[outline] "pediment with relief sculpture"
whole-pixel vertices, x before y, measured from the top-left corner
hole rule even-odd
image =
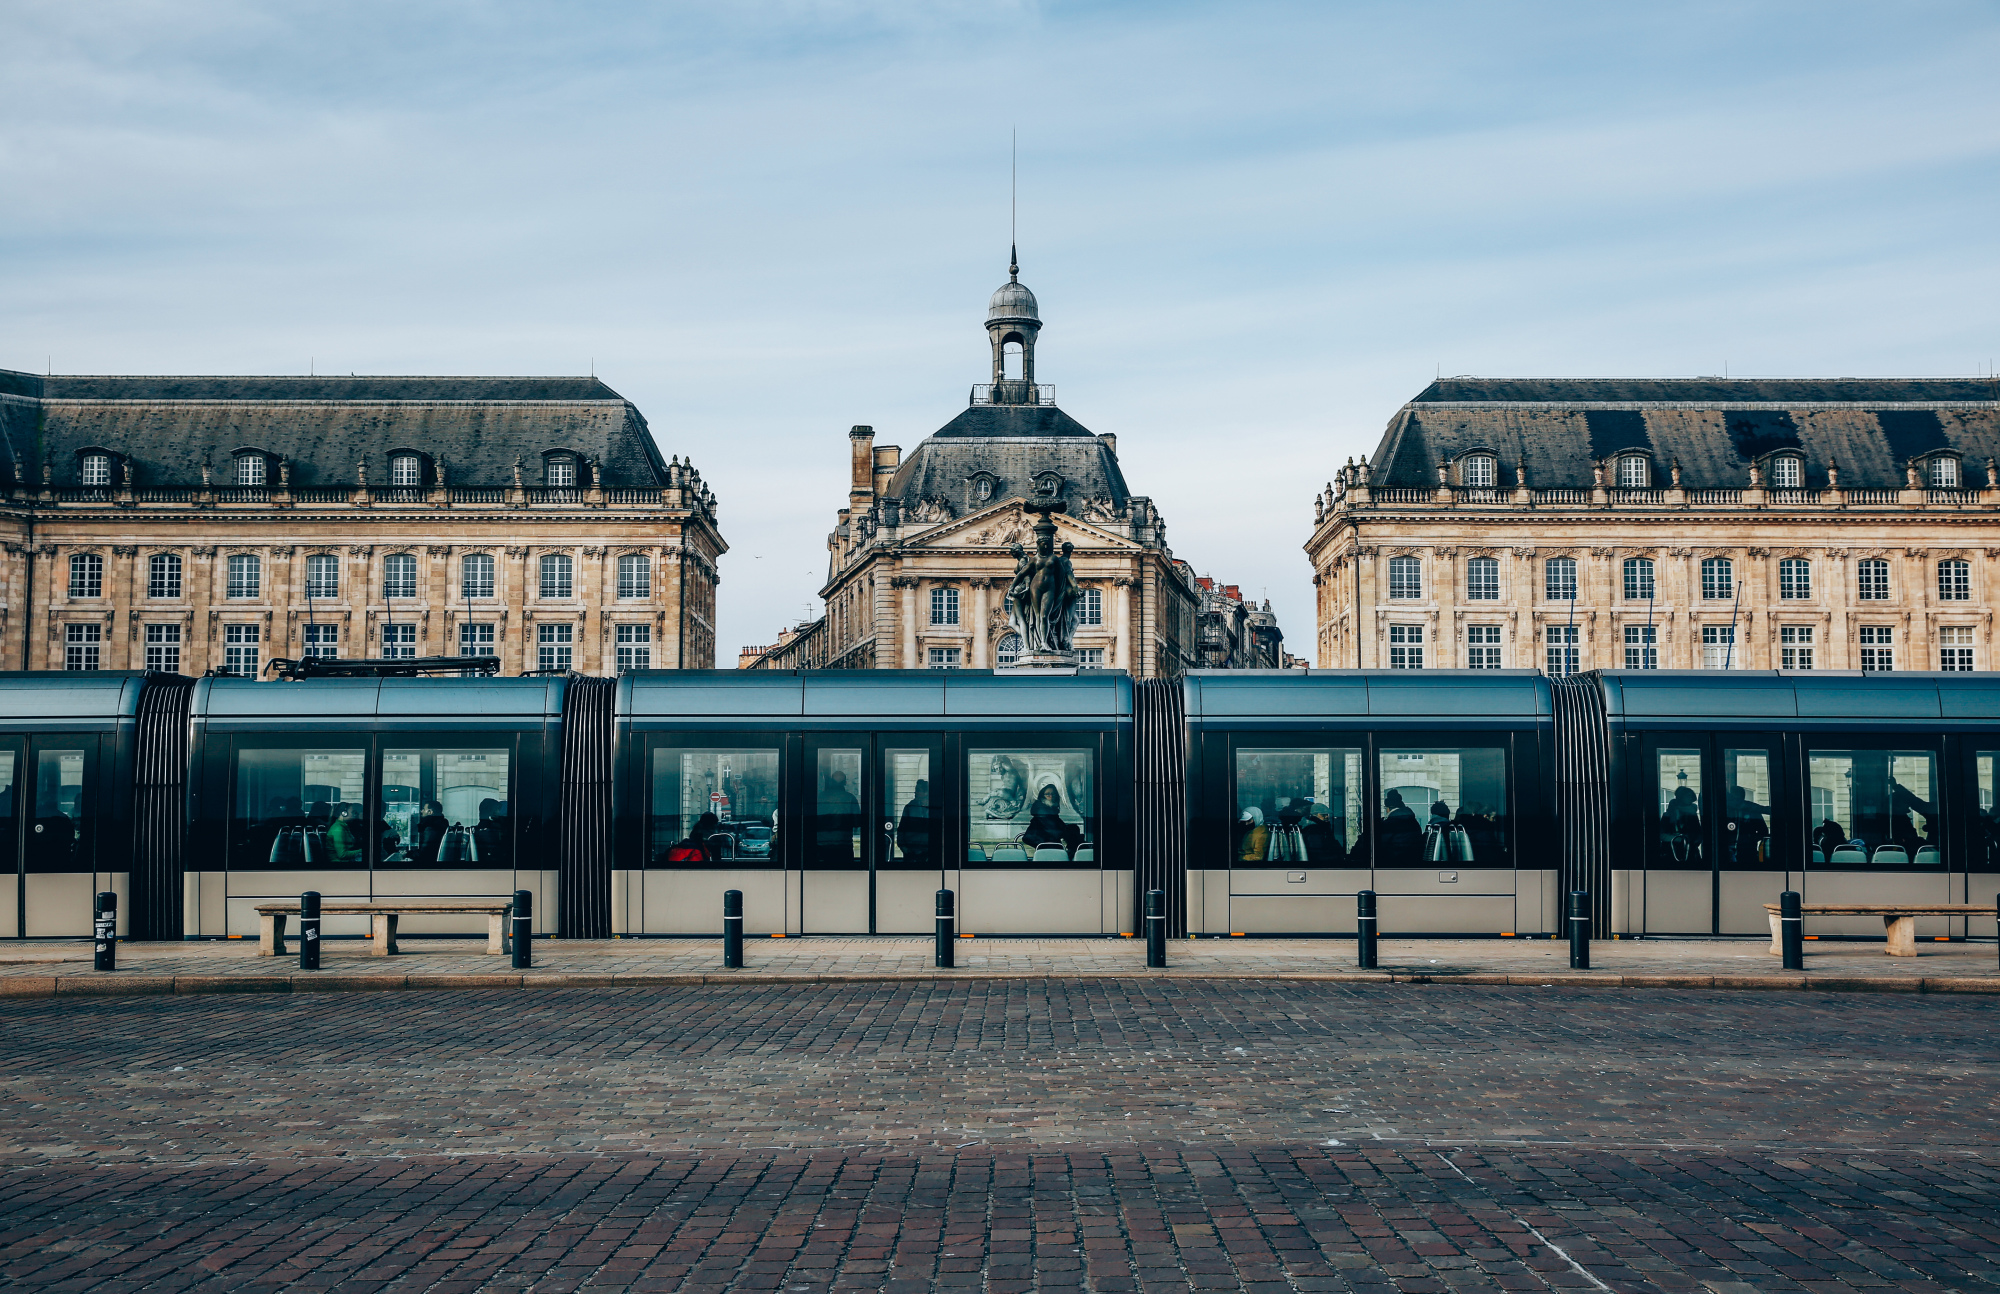
[[[1032,521],[1022,510],[1017,499],[979,512],[951,523],[934,527],[906,540],[904,548],[949,549],[1004,549],[1012,543],[1032,543]],[[1066,514],[1056,514],[1054,518],[1058,531],[1057,544],[1066,540],[1082,548],[1119,548],[1137,551],[1139,546],[1126,537]]]

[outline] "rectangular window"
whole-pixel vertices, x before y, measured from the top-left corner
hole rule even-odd
[[[1938,593],[1940,599],[1948,601],[1970,600],[1970,569],[1968,561],[1957,559],[1948,559],[1938,563]]]
[[[926,746],[904,747],[885,746],[882,752],[882,776],[879,811],[888,833],[885,859],[880,865],[896,870],[925,870],[938,867],[935,851],[938,826],[931,801],[932,751]]]
[[[384,598],[415,598],[417,594],[417,560],[413,554],[393,554],[384,559]]]
[[[1973,627],[1943,627],[1939,629],[1940,655],[1939,670],[1947,672],[1969,672],[1974,669],[1973,656]]]
[[[382,627],[382,654],[384,659],[413,659],[416,654],[416,626],[409,624],[389,624]]]
[[[1552,626],[1545,627],[1546,670],[1549,674],[1561,676],[1576,673],[1580,666],[1579,634],[1580,627],[1572,625]]]
[[[1467,562],[1467,600],[1497,600],[1499,596],[1499,563],[1497,559],[1486,557],[1474,557]]]
[[[338,644],[339,640],[338,626],[330,624],[309,624],[304,627],[304,657],[332,659],[339,656]]]
[[[955,647],[933,647],[928,649],[927,656],[928,669],[952,669],[959,668],[961,664],[962,649]]]
[[[261,454],[245,454],[236,458],[234,465],[234,484],[239,487],[261,487],[267,483],[267,462]]]
[[[1945,489],[1956,489],[1960,482],[1959,464],[1956,458],[1945,456],[1931,460],[1930,469],[1930,484],[1932,488]]]
[[[68,596],[72,598],[97,598],[102,596],[103,558],[96,554],[76,554],[69,559]]]
[[[965,779],[969,830],[968,867],[1029,868],[1097,867],[1095,762],[1092,750],[1080,748],[972,748],[968,742]]]
[[[1102,668],[1104,663],[1104,648],[1077,648],[1079,666],[1089,668]]]
[[[1775,801],[1772,768],[1772,753],[1765,749],[1724,749],[1721,786],[1725,796],[1724,827],[1721,841],[1722,867],[1743,870],[1759,870],[1770,866],[1774,858],[1771,817]]]
[[[1701,566],[1702,598],[1709,600],[1731,600],[1734,596],[1733,561],[1725,557],[1703,559]]]
[[[815,753],[815,804],[807,826],[809,847],[806,868],[824,870],[857,870],[865,867],[861,800],[864,751],[858,747],[821,748]]]
[[[511,751],[505,746],[470,746],[462,748],[384,748],[381,763],[381,865],[391,869],[510,869],[514,859],[510,779]]]
[[[1389,595],[1391,599],[1414,600],[1422,598],[1421,559],[1410,556],[1392,557],[1389,562]]]
[[[1626,626],[1623,631],[1624,645],[1624,668],[1645,670],[1658,669],[1657,626]]]
[[[237,677],[256,678],[260,671],[261,626],[233,624],[224,626],[225,633],[224,672]]]
[[[366,750],[360,747],[239,748],[226,862],[231,871],[358,869],[367,865],[365,818],[366,784]]]
[[[1894,672],[1893,646],[1894,629],[1889,626],[1861,626],[1858,631],[1860,646],[1861,668],[1867,672]]]
[[[1629,558],[1623,564],[1624,597],[1628,601],[1652,601],[1656,595],[1655,564],[1651,558]]]
[[[782,866],[783,859],[771,856],[780,814],[779,751],[771,749],[718,745],[695,748],[655,748],[652,766],[652,808],[649,858],[651,867],[682,869],[768,867]]]
[[[1703,828],[1704,812],[1701,751],[1697,749],[1663,749],[1656,751],[1657,830],[1648,833],[1650,866],[1664,870],[1709,870],[1707,843]]]
[[[1510,818],[1504,747],[1380,750],[1381,815],[1376,824],[1375,868],[1417,868],[1440,864],[1511,867]]]
[[[1323,866],[1365,865],[1365,793],[1363,785],[1364,755],[1360,748],[1238,748],[1235,753],[1235,795],[1230,859],[1236,868],[1259,868],[1311,863]]]
[[[94,671],[100,669],[102,629],[100,625],[78,624],[65,625],[65,669],[72,671]]]
[[[573,561],[568,555],[550,554],[541,557],[539,562],[540,582],[540,596],[545,599],[567,599],[573,596]]]
[[[1424,627],[1417,625],[1392,625],[1389,629],[1389,647],[1390,669],[1424,669]]]
[[[652,628],[648,625],[627,625],[616,626],[616,663],[620,670],[651,668],[651,646]]]
[[[474,623],[466,622],[459,625],[459,656],[464,657],[488,657],[497,656],[497,650],[494,625],[490,623]]]
[[[1501,669],[1501,627],[1496,625],[1470,625],[1466,627],[1467,643],[1467,669]]]
[[[1887,600],[1889,596],[1889,564],[1885,559],[1862,559],[1857,565],[1858,600]]]
[[[1575,558],[1563,557],[1548,558],[1545,563],[1545,596],[1548,600],[1561,601],[1575,601],[1577,593],[1577,566]]]
[[[391,459],[391,485],[400,488],[419,487],[422,481],[422,461],[413,455],[398,455]]]
[[[1702,668],[1716,670],[1741,668],[1742,664],[1734,652],[1735,640],[1735,625],[1707,625],[1702,627]]]
[[[537,637],[538,669],[566,671],[572,667],[573,655],[574,626],[569,624],[543,624],[538,626]]]
[[[1811,626],[1780,626],[1780,668],[1788,670],[1813,670],[1815,666],[1815,629]]]
[[[1648,460],[1640,455],[1626,455],[1619,458],[1617,464],[1617,483],[1620,488],[1641,489],[1648,487],[1650,478]]]
[[[154,554],[148,560],[148,587],[147,596],[152,599],[179,600],[182,596],[182,560],[177,554]]]
[[[339,593],[339,557],[331,554],[313,554],[306,557],[306,595],[309,599],[336,598]]]
[[[1476,489],[1492,489],[1495,482],[1494,458],[1486,455],[1473,455],[1461,461],[1462,482],[1465,487]]]
[[[1808,767],[1814,859],[1830,867],[1881,867],[1941,869],[1943,865],[1943,824],[1936,808],[1936,754],[1919,750],[1808,750]]]
[[[1101,589],[1083,589],[1080,605],[1080,624],[1087,626],[1101,626],[1103,622],[1103,601]]]
[[[575,461],[571,458],[563,456],[548,458],[545,469],[547,485],[552,488],[570,488],[575,485],[576,477]]]
[[[492,556],[485,554],[471,554],[462,559],[461,599],[482,599],[493,598],[495,591],[495,563]]]
[[[1811,599],[1812,595],[1811,569],[1809,560],[1796,558],[1782,559],[1779,566],[1780,582],[1780,595],[1782,599],[1793,600]]]
[[[1771,485],[1775,488],[1787,489],[1800,487],[1802,480],[1801,459],[1792,455],[1781,455],[1769,461]]]
[[[256,555],[230,555],[227,560],[227,573],[226,596],[233,599],[254,599],[261,596],[261,561]]]
[[[81,466],[81,484],[86,487],[102,487],[111,485],[111,460],[107,455],[92,454],[84,457]]]
[[[31,803],[34,810],[21,869],[31,874],[90,873],[94,866],[93,832],[95,815],[86,795],[91,789],[87,775],[89,765],[85,749],[42,749],[35,753]],[[13,758],[10,752],[3,764],[9,789],[13,786]],[[14,818],[10,795],[5,817]]]
[[[931,625],[954,626],[960,624],[960,600],[959,591],[954,588],[932,588],[931,593]]]
[[[618,562],[618,598],[623,599],[645,599],[651,597],[650,560],[646,555],[630,554],[619,557]]]
[[[145,667],[149,670],[179,673],[181,661],[182,627],[178,624],[146,624],[145,629]]]

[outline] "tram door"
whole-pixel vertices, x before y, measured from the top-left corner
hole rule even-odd
[[[0,878],[0,937],[19,937],[24,929],[25,877],[21,868],[20,822],[17,806],[19,802],[18,778],[22,767],[25,742],[20,738],[0,738]]]
[[[7,838],[18,841],[15,852],[16,896],[15,930],[30,937],[86,937],[91,933],[95,893],[101,888],[125,891],[124,880],[95,873],[98,737],[94,735],[35,737],[0,754],[0,770],[8,787],[7,810],[13,821]],[[124,930],[126,903],[120,902],[120,930]]]
[[[941,884],[938,834],[943,822],[934,816],[933,795],[942,761],[942,738],[934,734],[808,736],[804,759],[806,810],[799,898],[805,934],[924,934],[934,930],[935,893]]]
[[[958,797],[967,827],[963,861],[959,861],[959,926],[964,933],[1063,934],[1120,933],[1131,925],[1130,873],[1106,870],[1099,856],[1102,826],[1099,738],[1094,734],[977,734],[961,738],[962,788]]]
[[[1769,931],[1764,905],[1786,888],[1787,868],[1798,868],[1795,810],[1782,793],[1782,746],[1774,734],[1672,734],[1649,738],[1644,764],[1645,794],[1641,798],[1646,867],[1626,901],[1626,920],[1649,934],[1756,934]]]

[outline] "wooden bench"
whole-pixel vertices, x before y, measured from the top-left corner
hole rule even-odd
[[[322,900],[321,916],[364,915],[372,916],[372,956],[397,955],[397,928],[400,915],[472,914],[486,916],[488,924],[486,954],[502,955],[506,920],[512,911],[512,902],[469,901],[352,901]],[[285,956],[285,930],[288,919],[302,910],[298,901],[259,904],[254,907],[260,918],[259,956]]]
[[[1801,915],[1879,915],[1883,917],[1887,939],[1886,954],[1892,956],[1917,957],[1914,927],[1917,916],[1961,916],[1996,915],[1996,907],[1991,905],[1951,904],[1923,905],[1893,904],[1808,904],[1801,907]],[[1770,922],[1772,955],[1782,955],[1780,914],[1780,904],[1765,903]]]

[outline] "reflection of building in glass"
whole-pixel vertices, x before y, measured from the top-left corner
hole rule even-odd
[[[1092,862],[1095,857],[1095,807],[1094,754],[1086,750],[971,750],[967,754],[966,780],[969,829],[968,862],[1059,864]]]

